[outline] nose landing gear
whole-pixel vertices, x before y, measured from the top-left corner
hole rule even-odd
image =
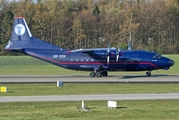
[[[151,75],[151,71],[147,71],[146,74],[149,78]]]

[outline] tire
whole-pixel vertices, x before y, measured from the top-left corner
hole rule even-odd
[[[149,72],[146,72],[146,74],[149,78],[151,76],[151,72],[147,71]]]
[[[95,77],[95,72],[90,72],[89,76],[91,77]]]
[[[96,72],[96,76],[99,77],[101,77],[101,72]]]
[[[108,76],[108,72],[107,71],[103,71],[101,74],[104,76]]]

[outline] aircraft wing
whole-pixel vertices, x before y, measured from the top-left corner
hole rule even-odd
[[[94,48],[90,49],[81,49],[71,50],[71,52],[81,53],[85,52],[96,51],[100,52],[98,51],[102,51],[105,52],[103,51],[107,52],[108,48]],[[116,50],[116,48],[110,48],[110,50]]]
[[[76,53],[81,53],[91,51],[94,49],[77,49],[75,50],[71,50],[71,52]]]
[[[72,50],[71,52],[74,52],[74,53],[83,53],[83,54],[89,55],[91,57],[95,59],[101,59],[106,57],[106,52],[104,52],[104,54],[103,55],[101,55],[101,52],[97,52],[98,50],[101,50],[101,49],[77,49],[77,50]],[[105,51],[105,50],[104,51]]]

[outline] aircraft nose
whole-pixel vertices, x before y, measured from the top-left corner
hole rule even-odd
[[[173,66],[175,63],[173,60],[169,60],[170,65]]]

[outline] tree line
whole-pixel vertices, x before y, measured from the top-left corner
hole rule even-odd
[[[94,48],[99,47],[97,48],[107,47],[109,42],[111,45],[111,47],[120,47],[126,50],[128,42],[132,42],[132,49],[140,49],[153,51],[161,53],[179,53],[179,0],[109,0],[34,0],[20,0],[16,1],[0,0],[0,55],[5,55],[9,54],[4,51],[5,44],[6,45],[10,38],[13,22],[13,18],[16,16],[24,16],[29,27],[33,35],[38,38],[42,39],[48,42],[67,49]]]

